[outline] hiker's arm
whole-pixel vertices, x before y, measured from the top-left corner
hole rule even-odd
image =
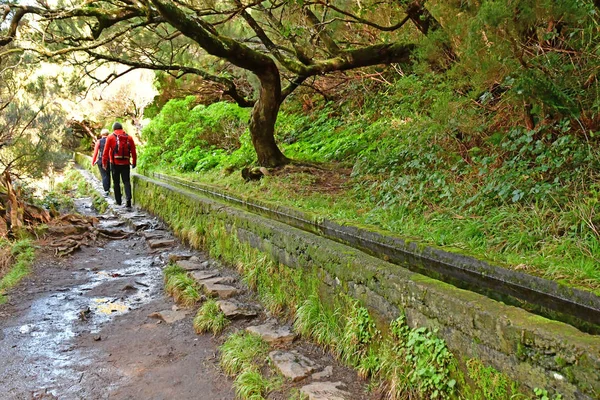
[[[136,165],[137,161],[137,157],[136,148],[134,141],[132,137],[129,137],[130,143],[131,153],[132,161],[131,163],[132,165]]]
[[[99,150],[99,147],[100,141],[97,141],[95,145],[92,162],[92,166],[95,165],[98,160],[97,159],[98,154]]]
[[[105,143],[105,146],[102,157],[102,164],[104,169],[106,169],[108,165],[109,160],[109,156],[112,151],[113,144],[112,143],[111,137],[108,137]]]

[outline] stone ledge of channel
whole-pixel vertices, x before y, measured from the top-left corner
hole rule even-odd
[[[390,320],[404,312],[411,327],[423,326],[438,331],[438,336],[446,340],[450,349],[462,359],[477,358],[531,389],[538,387],[552,389],[563,395],[565,399],[594,399],[600,391],[600,337],[583,333],[570,325],[538,316],[521,309],[419,274],[369,255],[362,251],[289,225],[197,193],[140,175],[134,175],[138,204],[164,220],[176,209],[189,220],[190,226],[210,226],[211,222],[224,222],[240,241],[245,242],[271,256],[275,260],[294,268],[319,269],[326,284],[346,291],[361,302],[381,321]]]
[[[221,201],[241,207],[251,212],[267,216],[290,225],[357,248],[383,260],[406,267],[414,271],[493,298],[498,298],[494,293],[501,293],[505,302],[517,306],[523,301],[542,310],[542,315],[552,317],[588,330],[600,331],[600,297],[588,291],[567,286],[558,282],[538,277],[492,264],[474,257],[448,251],[431,246],[424,246],[387,233],[378,232],[349,225],[342,225],[324,218],[312,216],[299,210],[272,204],[254,199],[239,197],[217,187],[159,173],[152,173],[150,177],[191,190],[199,191],[203,194]],[[77,152],[75,158],[77,162],[87,167],[98,177],[97,168],[90,168],[91,157]],[[545,311],[551,309],[551,314]],[[578,324],[573,322],[585,321]],[[449,273],[455,277],[448,277]],[[570,315],[574,316],[570,322]]]
[[[571,287],[546,279],[494,265],[470,256],[450,252],[431,246],[423,246],[386,233],[377,232],[349,225],[341,225],[324,218],[318,218],[298,210],[248,198],[242,198],[219,188],[163,174],[153,173],[150,177],[190,190],[196,190],[215,199],[239,206],[251,212],[259,214],[359,249],[371,255],[402,266],[417,272],[496,299],[495,293],[502,293],[505,301],[517,306],[523,301],[535,305],[543,311],[547,307],[555,312],[554,318],[568,321],[570,315],[585,322],[577,326],[591,324],[593,331],[600,330],[600,297],[588,291]],[[455,276],[443,279],[450,274]],[[462,282],[468,282],[467,287]]]
[[[541,315],[569,323],[585,331],[600,332],[600,296],[588,291],[572,287],[553,281],[495,265],[471,256],[451,252],[431,246],[424,246],[387,233],[373,231],[349,225],[341,225],[325,218],[316,217],[295,209],[271,204],[254,199],[238,197],[220,188],[154,172],[150,177],[194,191],[200,191],[202,194],[287,224],[359,249],[371,255],[404,267],[424,275],[497,299],[496,293],[501,293],[501,299],[511,305],[520,306],[522,302],[535,306]],[[90,165],[91,157],[80,153],[75,153],[74,160],[99,178],[98,170]],[[455,277],[448,277],[449,271]],[[549,314],[546,309],[552,310]]]

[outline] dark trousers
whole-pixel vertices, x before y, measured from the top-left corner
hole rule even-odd
[[[131,204],[132,195],[131,195],[130,172],[130,165],[125,165],[111,164],[110,169],[112,173],[114,191],[116,204],[120,205],[122,201],[122,197],[120,183],[122,179],[124,187],[127,205]]]
[[[102,179],[102,183],[104,191],[107,192],[110,190],[111,179],[110,172],[110,164],[105,170],[102,166],[101,162],[97,164],[99,169],[100,174]]]

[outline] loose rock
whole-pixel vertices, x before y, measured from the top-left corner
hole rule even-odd
[[[351,397],[349,393],[338,388],[344,386],[342,382],[315,382],[308,385],[304,386],[300,389],[301,393],[307,396],[309,400],[345,400]]]
[[[221,299],[225,299],[233,297],[237,295],[240,291],[236,288],[232,286],[219,284],[205,283],[202,286],[204,290],[208,295],[213,296],[219,297]]]
[[[164,311],[156,312],[147,316],[153,318],[157,318],[169,324],[176,322],[185,318],[187,313],[185,311],[164,310]]]
[[[194,262],[187,260],[181,260],[176,262],[176,265],[183,269],[187,271],[193,271],[200,270],[205,268],[202,264],[198,262]]]
[[[257,316],[257,312],[247,307],[240,306],[233,302],[226,300],[218,300],[217,303],[224,314],[228,319],[245,318],[249,318]]]
[[[151,249],[154,249],[168,247],[176,245],[176,241],[173,239],[150,239],[149,241],[148,239],[148,244]]]
[[[191,276],[199,283],[201,283],[207,280],[218,276],[220,272],[215,270],[210,270],[212,271],[192,271]]]
[[[262,325],[256,326],[251,326],[246,328],[247,331],[252,333],[257,334],[263,338],[269,344],[274,347],[281,347],[291,343],[295,340],[296,334],[292,332],[289,327],[285,326],[277,326],[272,322],[268,322]]]
[[[318,366],[311,360],[296,351],[292,351],[288,352],[284,351],[273,351],[268,354],[275,366],[281,373],[285,377],[295,382],[302,380],[312,373]]]

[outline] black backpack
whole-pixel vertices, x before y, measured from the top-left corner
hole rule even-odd
[[[98,158],[96,163],[102,163],[103,152],[105,147],[107,137],[102,137],[100,140],[99,147],[99,151]]]

